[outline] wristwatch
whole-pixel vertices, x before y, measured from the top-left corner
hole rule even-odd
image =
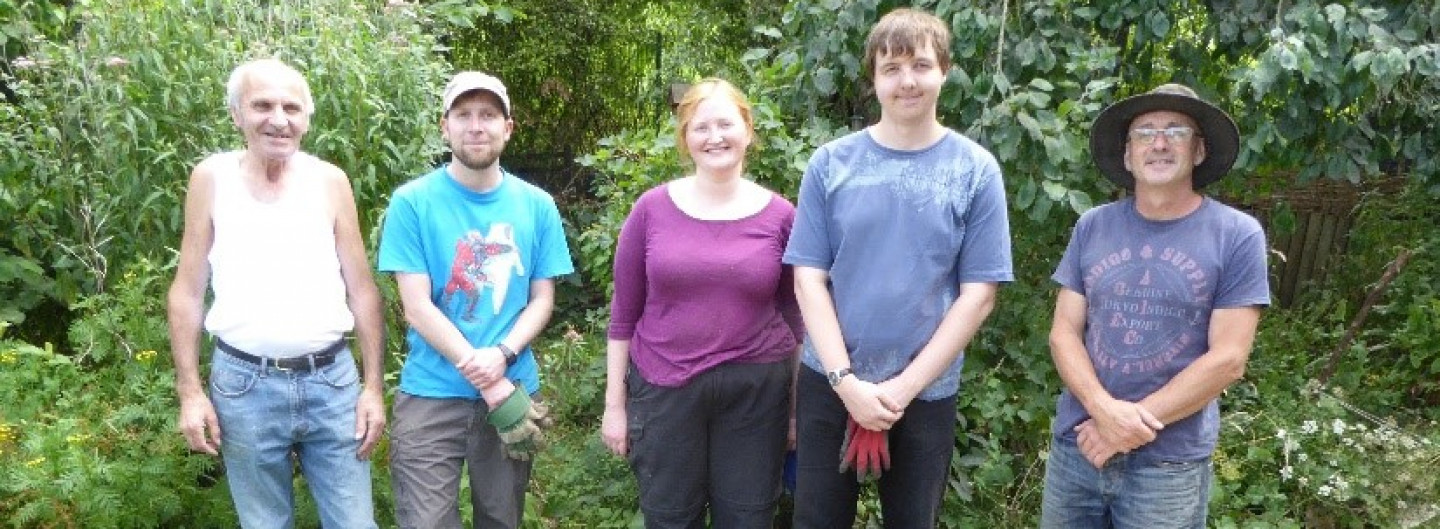
[[[827,372],[826,376],[829,383],[832,387],[838,386],[845,377],[853,374],[850,367],[845,367],[839,369]]]
[[[518,354],[512,349],[503,343],[499,343],[495,346],[501,351],[508,366],[513,366],[518,359]]]

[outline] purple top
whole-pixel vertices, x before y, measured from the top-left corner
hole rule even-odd
[[[642,377],[654,386],[681,387],[695,376],[722,363],[764,363],[784,360],[794,354],[803,332],[790,269],[779,261],[789,239],[795,208],[777,194],[759,213],[732,220],[700,220],[681,212],[662,184],[640,196],[621,230],[614,263],[614,289],[608,338],[630,341],[629,358]]]

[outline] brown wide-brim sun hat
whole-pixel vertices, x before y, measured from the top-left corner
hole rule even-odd
[[[1140,115],[1155,111],[1171,111],[1186,114],[1197,122],[1205,145],[1205,159],[1193,172],[1193,188],[1198,190],[1224,176],[1233,165],[1238,155],[1239,145],[1239,129],[1228,114],[1217,107],[1201,99],[1187,86],[1172,83],[1163,85],[1145,94],[1130,97],[1108,107],[1099,114],[1091,128],[1090,143],[1093,161],[1104,176],[1123,188],[1133,191],[1135,184],[1134,176],[1124,166],[1125,148],[1131,122]]]

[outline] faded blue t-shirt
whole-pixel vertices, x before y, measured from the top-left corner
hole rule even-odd
[[[1208,350],[1209,320],[1214,309],[1269,305],[1265,235],[1255,218],[1207,197],[1197,210],[1182,218],[1165,221],[1149,221],[1137,213],[1133,197],[1092,209],[1080,217],[1060,264],[1052,277],[1062,287],[1086,296],[1087,310],[1084,342],[1100,383],[1113,397],[1134,403],[1153,393]],[[1198,461],[1212,455],[1219,432],[1218,399],[1207,404],[1201,411],[1164,427],[1155,440],[1130,453],[1158,461]],[[1073,428],[1090,416],[1068,388],[1061,393],[1052,427],[1055,438],[1075,440]]]
[[[573,269],[556,204],[549,194],[506,171],[498,188],[481,194],[461,186],[449,173],[448,165],[402,185],[394,193],[386,213],[379,249],[378,268],[383,272],[428,274],[431,282],[431,299],[474,347],[494,346],[508,334],[529,301],[530,281],[569,274]],[[429,344],[412,327],[407,330],[408,355],[401,372],[400,390],[421,397],[478,399],[478,394],[451,362]],[[505,374],[532,395],[540,389],[539,369],[528,346]]]
[[[930,147],[914,151],[895,150],[879,145],[865,129],[825,144],[811,157],[802,181],[794,228],[782,261],[787,264],[827,270],[839,323],[855,376],[872,383],[883,382],[902,372],[931,338],[959,293],[960,284],[1013,281],[1009,227],[1003,180],[997,162],[989,152],[971,140],[952,130]],[[938,400],[958,393],[964,351],[949,368],[917,396],[920,400]],[[807,335],[802,362],[817,373],[825,371]]]

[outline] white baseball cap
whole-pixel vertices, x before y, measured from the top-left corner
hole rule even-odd
[[[511,115],[511,108],[506,87],[498,78],[482,72],[474,71],[464,71],[456,74],[447,84],[443,93],[443,111],[448,113],[457,98],[464,93],[475,90],[484,90],[495,94],[501,101],[504,113],[507,118]]]

